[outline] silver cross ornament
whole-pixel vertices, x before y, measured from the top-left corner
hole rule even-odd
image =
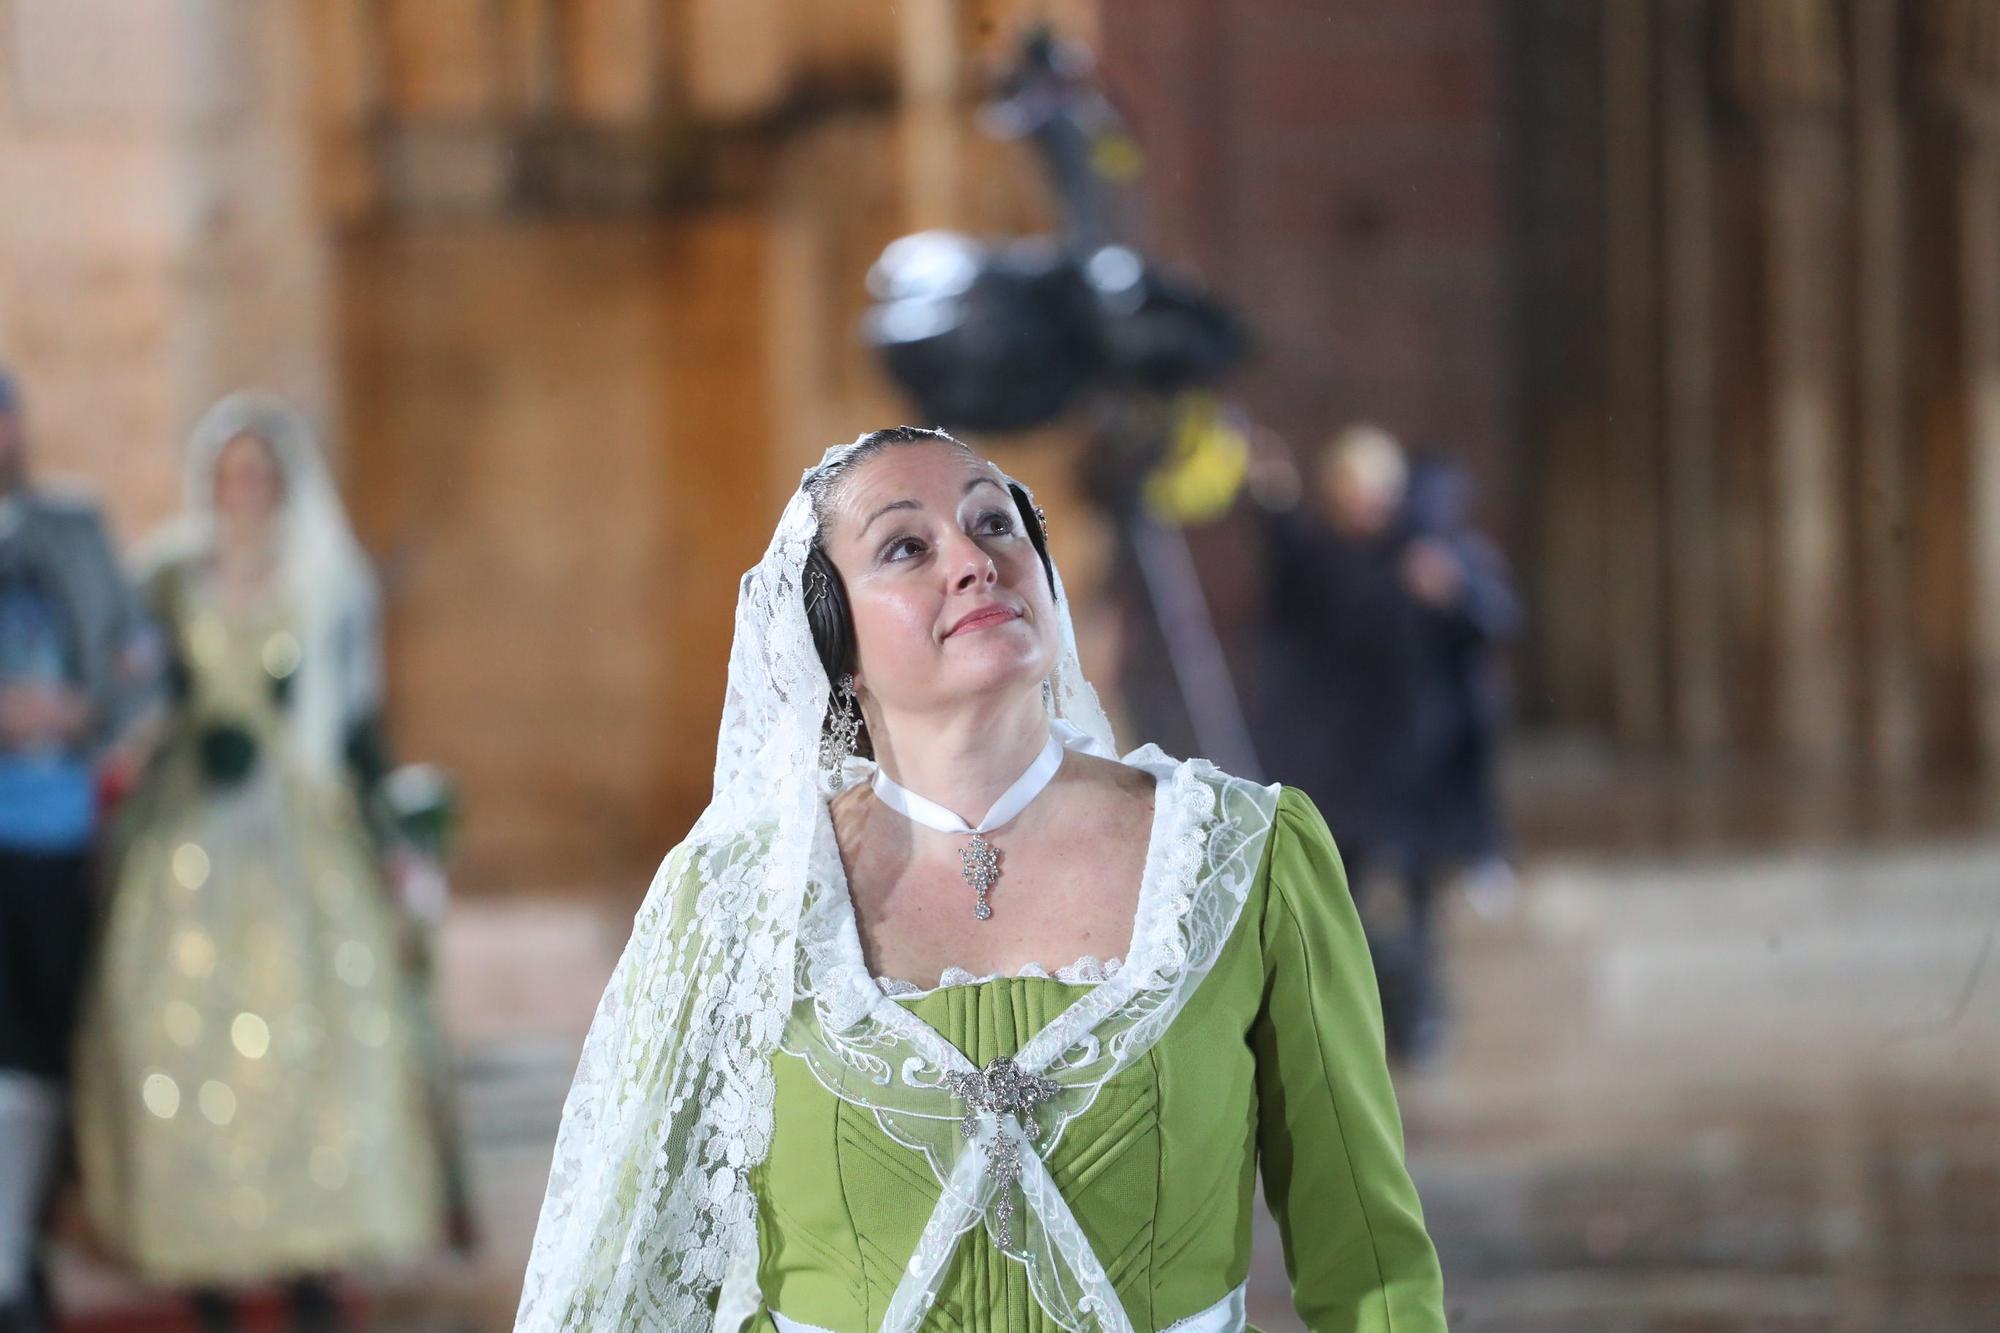
[[[979,1114],[1017,1114],[1029,1139],[1038,1138],[1041,1132],[1033,1114],[1035,1107],[1055,1097],[1061,1086],[1049,1079],[1024,1072],[1009,1059],[1000,1056],[979,1072],[946,1072],[944,1085],[968,1104],[960,1125],[962,1135],[968,1139],[976,1136]],[[1002,1191],[995,1210],[998,1243],[1003,1249],[1012,1245],[1014,1204],[1011,1188],[1020,1176],[1020,1148],[1017,1140],[998,1134],[990,1151],[988,1168]]]

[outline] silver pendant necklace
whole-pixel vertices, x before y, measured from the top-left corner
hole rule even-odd
[[[988,895],[1000,876],[997,850],[985,835],[1015,818],[1047,786],[1061,766],[1065,751],[1061,740],[1052,732],[1045,746],[1023,774],[1005,791],[976,826],[948,809],[899,785],[878,766],[872,781],[873,791],[885,804],[912,821],[941,832],[971,835],[971,842],[960,849],[963,877],[975,892],[974,917],[983,922],[993,916]]]

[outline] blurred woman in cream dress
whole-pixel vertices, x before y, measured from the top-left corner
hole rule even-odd
[[[375,732],[379,694],[374,585],[304,421],[285,404],[260,395],[237,395],[217,406],[197,429],[188,460],[188,518],[162,541],[144,590],[176,670],[157,752],[117,824],[100,940],[78,1051],[78,1134],[88,1216],[104,1243],[148,1278],[191,1289],[207,1327],[232,1327],[230,1286],[286,1281],[302,1327],[331,1327],[335,1314],[323,1277],[354,1265],[409,1257],[436,1244],[440,1229],[440,1175],[401,959],[407,927],[385,884],[383,845],[368,816],[381,753]]]

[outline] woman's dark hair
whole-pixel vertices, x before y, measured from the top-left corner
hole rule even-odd
[[[856,669],[857,651],[853,621],[840,574],[825,551],[823,538],[816,535],[806,560],[802,589],[807,617],[815,648],[829,680],[836,683]],[[829,518],[831,497],[842,476],[892,446],[920,443],[942,444],[959,450],[969,457],[978,457],[966,444],[941,430],[899,425],[865,434],[836,462],[816,470],[803,484],[813,498],[822,533]],[[1053,598],[1055,578],[1042,516],[1024,488],[1010,480],[1007,485],[1025,532],[1042,563]],[[864,729],[856,745],[856,752],[872,758],[872,748]],[[827,722],[830,726],[842,704],[838,696],[829,707]]]

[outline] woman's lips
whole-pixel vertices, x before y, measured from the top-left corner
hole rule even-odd
[[[977,631],[1005,621],[1018,618],[1021,613],[1011,608],[995,606],[975,611],[958,621],[945,636],[952,637],[961,633]]]

